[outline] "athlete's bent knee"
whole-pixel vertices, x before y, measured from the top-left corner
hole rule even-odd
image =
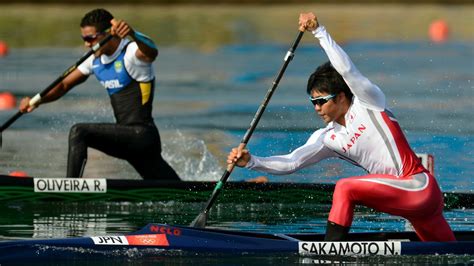
[[[344,195],[348,195],[350,192],[353,185],[350,183],[352,183],[350,179],[344,178],[346,179],[341,179],[337,181],[335,187],[334,194]]]
[[[70,140],[83,138],[84,137],[86,132],[84,124],[76,124],[72,126],[70,130],[69,137]]]

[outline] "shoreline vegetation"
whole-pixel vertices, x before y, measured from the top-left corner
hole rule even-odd
[[[428,41],[428,29],[431,22],[438,19],[444,19],[450,27],[450,39],[458,41],[474,41],[474,5],[405,4],[405,2],[393,4],[364,4],[358,3],[342,4],[318,4],[270,5],[265,1],[259,1],[260,5],[237,5],[205,4],[165,5],[85,4],[71,6],[62,4],[16,4],[0,5],[2,12],[0,19],[0,38],[12,48],[39,47],[82,47],[79,30],[79,24],[83,15],[94,8],[103,7],[112,12],[115,17],[125,19],[136,29],[147,34],[155,40],[159,46],[185,46],[206,51],[211,51],[225,45],[237,44],[286,43],[293,38],[297,31],[298,14],[303,11],[313,11],[318,15],[322,24],[326,26],[336,40],[341,43],[355,41],[393,41],[397,42]],[[474,1],[463,1],[470,4]]]
[[[314,0],[133,0],[134,4],[149,5],[217,5],[215,4],[224,5],[253,5],[276,4],[294,5],[297,4],[314,4]],[[474,4],[474,0],[381,0],[337,0],[337,4],[408,4],[439,4],[443,5],[462,4]],[[68,0],[68,5],[74,4],[78,4],[82,5],[87,4],[91,5],[96,4],[111,4],[115,5],[126,4],[130,4],[130,0]],[[33,4],[37,5],[50,4],[64,4],[64,1],[60,0],[0,0],[0,4]],[[333,4],[335,0],[318,0],[318,4]]]

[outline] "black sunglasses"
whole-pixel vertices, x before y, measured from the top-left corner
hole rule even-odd
[[[315,107],[317,105],[321,107],[331,99],[335,97],[337,95],[335,94],[330,94],[328,95],[314,98],[310,96],[310,100]]]
[[[89,35],[81,36],[83,40],[90,43],[96,40],[99,36],[104,34],[104,32],[97,32],[99,33]]]

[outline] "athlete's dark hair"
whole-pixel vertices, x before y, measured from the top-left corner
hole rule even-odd
[[[81,21],[80,26],[81,27],[92,26],[96,28],[97,32],[103,32],[107,29],[111,27],[111,25],[110,21],[114,18],[111,13],[104,9],[95,9],[85,14]]]
[[[309,95],[313,89],[319,92],[323,92],[329,94],[337,94],[340,92],[344,92],[347,99],[352,100],[353,94],[346,83],[342,77],[334,68],[330,63],[331,62],[326,62],[318,67],[311,75],[308,80],[307,87],[307,92]]]

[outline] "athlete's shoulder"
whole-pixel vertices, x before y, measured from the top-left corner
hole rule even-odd
[[[363,110],[382,111],[385,109],[386,109],[385,104],[385,100],[381,101],[376,101],[370,102],[362,100],[361,98],[354,95],[353,101],[351,107],[351,109],[355,111],[359,110]]]
[[[127,50],[128,51],[130,49],[137,49],[138,47],[137,43],[134,41],[128,40],[128,38],[124,44],[124,46]]]
[[[88,58],[82,63],[81,63],[77,68],[82,74],[87,76],[91,74],[93,70],[93,64],[96,58],[94,55],[93,55]]]
[[[126,51],[124,57],[127,63],[129,63],[129,65],[134,65],[142,67],[147,67],[151,66],[152,63],[143,61],[138,58],[136,54],[137,54],[137,50],[139,49],[137,43],[134,41],[129,41],[131,42],[127,44]]]
[[[307,142],[308,143],[314,143],[318,141],[322,141],[323,138],[330,132],[334,129],[333,122],[330,122],[325,128],[321,128],[312,133]]]

